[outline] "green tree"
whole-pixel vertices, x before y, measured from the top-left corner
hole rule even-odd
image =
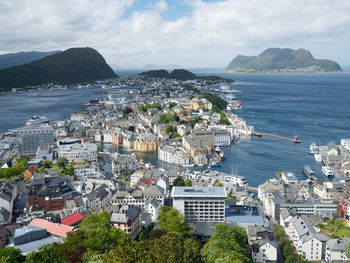
[[[3,263],[20,263],[24,262],[25,258],[21,253],[21,250],[11,247],[9,248],[0,249],[0,262]]]
[[[56,162],[57,166],[61,168],[64,168],[69,162],[67,158],[63,157],[59,158],[56,160]]]
[[[217,187],[223,187],[224,185],[220,182],[216,182],[214,186]]]
[[[38,263],[36,262],[45,263],[62,263],[66,262],[63,253],[62,254],[63,249],[62,244],[54,242],[54,243],[49,244],[41,246],[38,251],[34,251],[27,254],[26,258],[25,263]]]
[[[103,152],[103,148],[101,146],[97,146],[97,152]]]
[[[350,242],[349,242],[346,247],[346,248],[345,252],[347,257],[350,258]]]
[[[43,162],[43,167],[46,169],[48,169],[52,167],[52,161],[46,160]]]
[[[185,186],[192,186],[192,181],[191,180],[187,178],[187,179],[184,180]]]
[[[191,229],[187,223],[185,221],[183,215],[181,215],[175,208],[167,207],[169,206],[164,206],[161,208],[159,222],[160,226],[159,229],[164,230],[168,232],[178,232],[184,235],[184,236],[188,236],[191,235]]]
[[[224,224],[219,224],[215,226],[214,231],[209,241],[203,248],[203,255],[205,259],[205,262],[232,262],[249,263],[250,261],[249,256],[248,239],[246,231],[242,228],[236,225],[232,226],[222,225]],[[227,261],[230,257],[231,261]]]

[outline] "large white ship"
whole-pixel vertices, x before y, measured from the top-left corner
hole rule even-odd
[[[26,122],[26,126],[27,126],[38,124],[47,123],[49,122],[49,118],[48,120],[45,116],[42,117],[38,116],[34,116],[32,117]]]
[[[322,172],[328,177],[333,177],[335,176],[335,172],[334,169],[328,166],[323,166],[322,168]]]

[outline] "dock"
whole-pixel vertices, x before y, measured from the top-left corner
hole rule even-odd
[[[291,138],[277,135],[268,133],[267,133],[256,132],[252,134],[255,136],[260,137],[264,136],[268,136],[281,139],[291,141],[295,143],[301,143],[301,140],[298,139],[296,135],[295,138]]]

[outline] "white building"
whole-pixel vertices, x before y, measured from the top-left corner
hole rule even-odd
[[[350,151],[350,139],[341,139],[341,145],[348,151]]]
[[[283,171],[281,177],[282,177],[282,181],[287,184],[294,184],[299,182],[299,181],[296,177],[293,172],[289,171]]]
[[[270,262],[277,262],[277,248],[273,243],[266,239],[261,239],[263,240],[257,240],[253,242],[252,247],[252,262],[257,262],[261,263]]]
[[[347,246],[350,242],[350,238],[348,237],[344,237],[341,239],[332,239],[327,241],[326,246],[325,258],[326,262],[349,262],[349,260],[345,253],[345,250]]]
[[[84,144],[78,144],[60,145],[58,151],[58,156],[67,158],[70,162],[92,161],[97,161],[97,146],[94,144],[90,143],[86,143]]]
[[[154,221],[158,220],[160,213],[160,209],[162,205],[161,201],[159,200],[154,199],[148,204],[147,208],[147,212],[151,214],[152,221]]]
[[[186,221],[191,222],[221,222],[225,221],[225,199],[227,196],[226,191],[224,187],[173,187],[172,190],[171,196],[173,200],[173,207],[177,209],[180,213],[184,215]]]
[[[327,236],[320,232],[316,232],[313,226],[308,221],[304,220],[299,216],[294,216],[289,222],[288,226],[284,226],[286,230],[286,234],[288,235],[297,251],[299,255],[305,256],[306,260],[317,261],[321,261],[325,257],[324,253],[326,245],[326,243],[329,239]]]
[[[186,165],[190,163],[190,158],[187,154],[185,150],[178,143],[174,143],[167,141],[166,141],[162,143],[158,149],[158,159],[172,164],[179,165]]]

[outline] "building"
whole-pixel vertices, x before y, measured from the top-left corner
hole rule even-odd
[[[36,155],[39,146],[43,144],[47,144],[52,145],[54,140],[53,131],[52,127],[46,123],[41,125],[32,125],[17,129],[17,133],[18,153],[20,155],[25,155],[32,156]]]
[[[343,263],[349,262],[349,260],[345,253],[346,248],[347,246],[350,242],[350,238],[348,237],[342,237],[344,238],[332,239],[328,240],[326,243],[326,247],[325,258],[326,262],[345,262]]]
[[[299,255],[305,256],[306,260],[316,261],[320,261],[325,259],[326,242],[330,239],[327,236],[320,232],[316,232],[314,228],[311,223],[305,220],[299,216],[294,216],[289,222],[287,226],[284,226],[286,233],[291,240]]]
[[[46,231],[52,235],[57,237],[66,238],[68,233],[72,231],[73,231],[74,227],[68,226],[67,225],[54,223],[44,219],[36,218],[34,219],[33,219],[29,225],[30,226],[35,226],[41,228],[46,229]]]
[[[141,136],[136,139],[134,143],[134,150],[140,152],[157,152],[160,141],[158,137],[151,135],[147,136]]]
[[[154,199],[148,203],[147,212],[151,214],[151,218],[153,222],[154,221],[158,220],[158,219],[160,215],[160,209],[162,205],[162,202],[160,200]]]
[[[39,179],[34,180],[29,187],[28,196],[28,205],[33,207],[33,209],[43,209],[47,211],[62,210],[64,207],[64,201],[66,200],[73,199],[73,190],[69,179],[64,177],[58,176],[54,176],[46,175],[45,178]]]
[[[85,162],[96,161],[97,159],[97,147],[95,144],[91,143],[86,143],[82,144],[76,144],[60,145],[58,149],[58,156],[61,157],[67,158],[70,162]]]
[[[51,144],[41,144],[38,148],[38,149],[36,153],[36,157],[37,159],[46,160],[52,161],[53,159],[53,145]]]
[[[232,202],[228,202],[225,207],[225,220],[226,222],[230,222],[246,229],[250,226],[264,226],[265,222],[264,219],[263,214],[259,207],[255,206],[245,205],[233,205]]]
[[[190,136],[186,136],[182,137],[182,144],[187,154],[188,154],[192,157],[194,162],[197,164],[201,164],[205,165],[208,164],[208,156],[211,156],[212,152],[214,148],[214,139],[212,135],[201,136],[199,137],[191,135]]]
[[[350,139],[341,139],[341,144],[346,150],[350,152]]]
[[[61,224],[67,225],[70,226],[76,226],[80,225],[80,224],[84,218],[84,216],[80,213],[78,212],[74,212],[74,213],[67,216],[61,219]]]
[[[126,233],[131,235],[132,239],[135,239],[142,229],[141,214],[141,210],[139,207],[133,206],[129,206],[125,205],[120,208],[118,212],[113,212],[110,217],[110,223],[115,227],[120,229]]]
[[[10,223],[12,219],[12,214],[14,202],[16,198],[17,194],[17,189],[18,191],[16,184],[11,181],[0,181],[0,225]]]
[[[195,129],[197,130],[193,130],[191,134],[193,137],[212,136],[213,136],[214,144],[214,146],[227,146],[231,145],[232,140],[230,132],[229,132],[225,130],[216,129],[206,130],[201,130]]]
[[[158,149],[158,159],[172,164],[179,165],[186,165],[190,163],[190,158],[187,154],[185,150],[181,147],[181,144],[174,142],[167,141],[163,141],[160,145]]]
[[[177,209],[180,213],[184,215],[186,222],[196,222],[200,221],[213,222],[225,222],[225,199],[227,196],[226,191],[224,187],[172,187],[171,197],[173,201],[173,207]]]
[[[252,262],[257,262],[261,263],[270,262],[277,262],[277,256],[278,256],[277,252],[277,248],[276,244],[267,239],[260,239],[262,240],[258,240],[254,241],[251,245],[252,257]]]
[[[281,175],[282,181],[286,184],[295,184],[299,182],[299,181],[296,177],[293,172],[289,171],[283,171]]]

